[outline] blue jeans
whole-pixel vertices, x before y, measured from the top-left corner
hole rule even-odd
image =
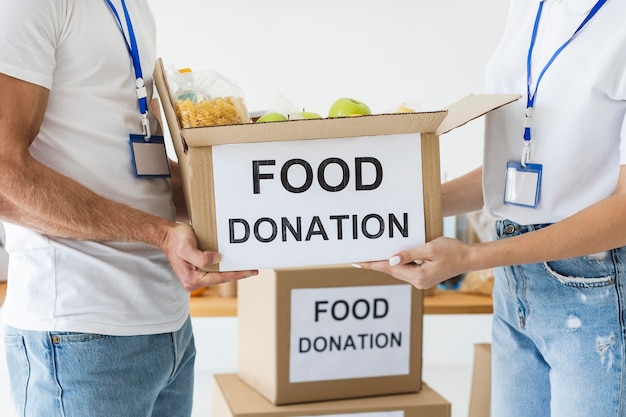
[[[625,356],[626,282],[626,247],[602,253],[564,260],[499,268],[495,271],[492,353],[492,417],[611,417],[626,416],[626,397],[624,387],[626,381]],[[522,226],[508,221],[497,221],[497,238],[501,239],[549,226],[545,225]]]
[[[5,341],[13,401],[19,416],[45,417],[163,417],[190,416],[192,407],[195,349],[191,322],[189,318],[179,331],[171,333],[135,336],[117,336],[64,332],[46,332],[24,331],[6,326]]]

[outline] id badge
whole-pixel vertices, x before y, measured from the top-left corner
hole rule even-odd
[[[527,163],[524,168],[520,162],[510,161],[507,163],[505,187],[504,203],[509,204],[522,206],[536,208],[538,204],[541,184],[542,170],[542,165]]]
[[[130,134],[130,144],[132,161],[135,172],[135,176],[139,178],[167,178],[171,177],[170,167],[163,136],[152,136],[146,140],[145,135],[135,134]]]

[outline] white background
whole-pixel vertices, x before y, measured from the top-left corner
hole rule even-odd
[[[325,115],[334,99],[345,96],[365,101],[374,112],[384,112],[403,103],[421,103],[421,110],[440,109],[470,93],[483,93],[483,74],[486,63],[498,41],[504,25],[508,4],[507,0],[306,0],[176,0],[149,0],[159,26],[158,53],[167,68],[190,67],[195,70],[216,69],[243,89],[249,110],[265,109],[277,95],[282,94],[299,107]],[[482,157],[482,121],[474,122],[442,137],[442,171],[446,178],[455,177],[479,165]]]

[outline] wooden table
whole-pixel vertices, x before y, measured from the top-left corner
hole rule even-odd
[[[452,290],[436,290],[434,294],[424,297],[424,314],[491,314],[493,310],[491,297],[486,295],[468,294]],[[202,295],[191,298],[191,312],[192,316],[236,316],[237,312],[237,301],[236,297],[218,297],[216,288],[209,288]]]
[[[493,312],[491,296],[472,294],[467,294],[452,290],[436,290],[434,294],[424,297],[424,310],[425,314],[490,314]],[[197,317],[225,317],[237,315],[237,297],[221,297],[217,295],[217,290],[214,286],[206,290],[202,295],[190,298],[190,303],[191,315]],[[0,283],[0,306],[4,300],[6,292],[6,283]]]

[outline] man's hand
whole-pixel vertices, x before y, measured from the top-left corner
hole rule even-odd
[[[198,247],[196,238],[191,227],[186,224],[178,224],[170,228],[163,246],[163,250],[170,262],[182,285],[188,291],[192,291],[200,288],[250,277],[258,274],[257,270],[224,272],[204,272],[209,266],[218,263],[220,259],[219,253],[207,251],[201,251]]]

